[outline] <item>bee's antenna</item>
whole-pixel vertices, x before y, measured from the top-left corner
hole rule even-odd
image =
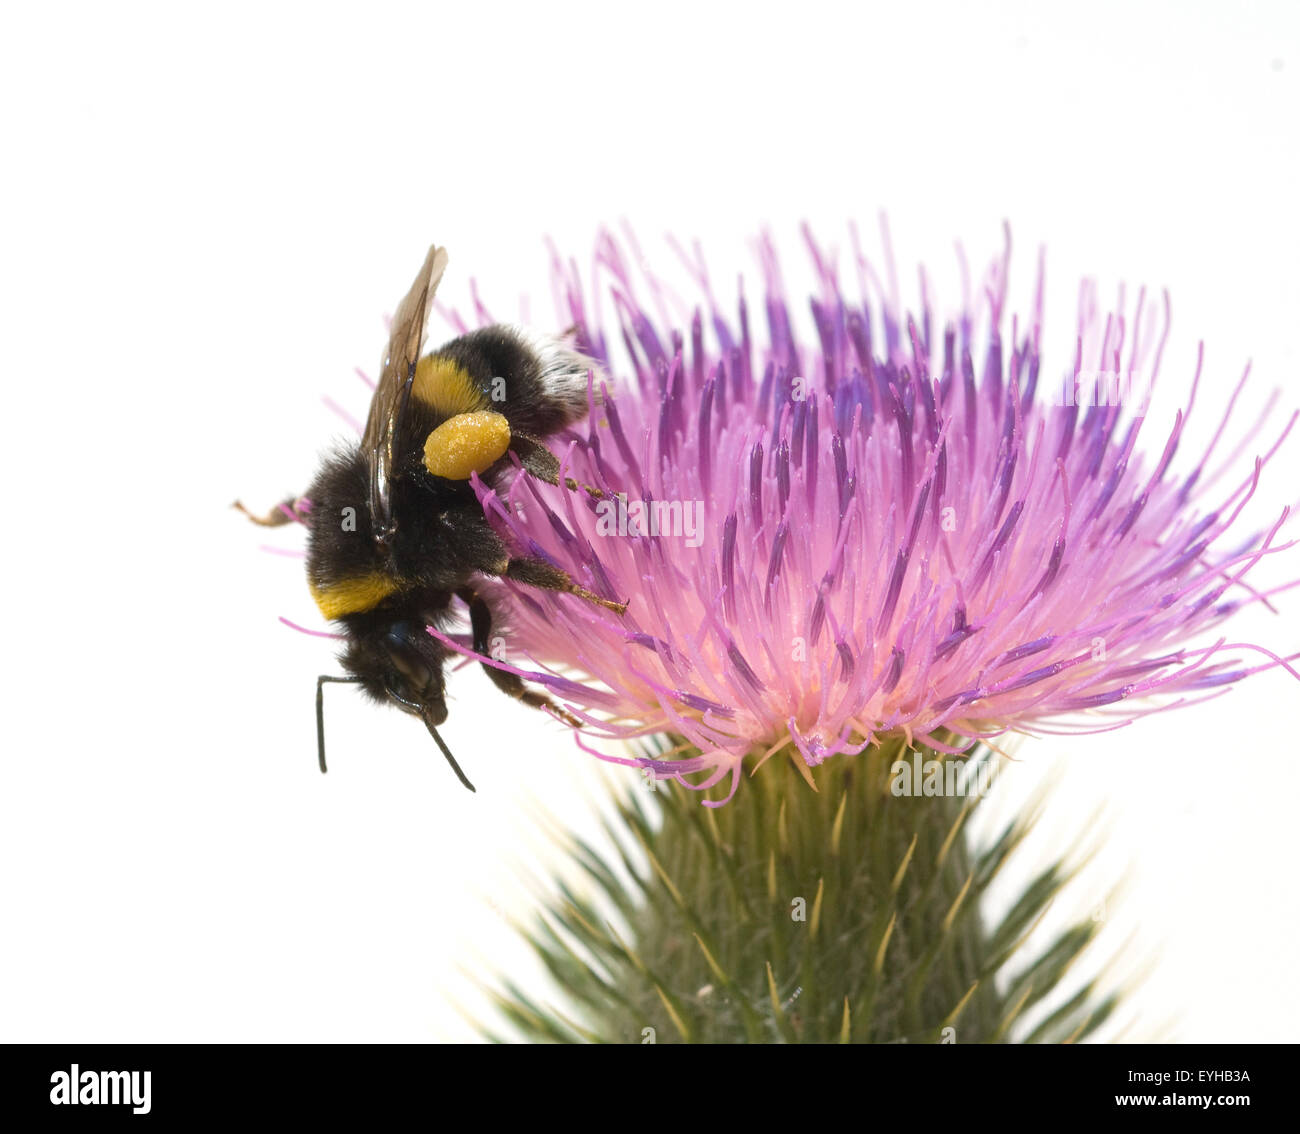
[[[469,790],[476,793],[476,789],[465,775],[447,746],[440,736],[436,728],[426,715],[422,714],[422,718],[431,735],[462,784]]]
[[[447,761],[463,785],[472,792],[477,791],[465,775],[438,732],[430,715],[428,707],[401,695],[389,686],[386,691],[392,699],[422,720]]]
[[[320,675],[317,680],[316,701],[316,713],[319,767],[322,774],[327,772],[325,752],[323,708],[323,684],[328,683],[359,683],[361,679],[353,676]]]

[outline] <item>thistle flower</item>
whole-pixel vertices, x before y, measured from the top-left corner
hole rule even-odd
[[[514,607],[507,656],[485,660],[545,686],[599,737],[672,734],[692,753],[680,759],[603,756],[703,790],[731,775],[730,799],[746,757],[788,751],[802,771],[896,737],[948,753],[1007,732],[1106,731],[1162,708],[1214,695],[1254,671],[1290,662],[1217,629],[1238,606],[1268,599],[1246,581],[1261,559],[1292,546],[1279,540],[1287,511],[1266,531],[1244,536],[1236,522],[1296,417],[1252,466],[1232,471],[1241,450],[1220,457],[1231,404],[1206,451],[1178,475],[1174,460],[1195,402],[1200,364],[1186,406],[1152,445],[1144,400],[1158,373],[1169,326],[1142,293],[1130,324],[1123,310],[1101,317],[1092,284],[1082,288],[1076,350],[1064,382],[1050,382],[1062,360],[1041,360],[1042,262],[1032,318],[1004,339],[1008,252],[989,268],[979,311],[968,302],[959,321],[935,334],[927,296],[918,322],[901,314],[895,299],[871,300],[873,274],[853,235],[860,297],[847,296],[832,261],[808,238],[819,288],[811,303],[816,341],[800,340],[771,242],[762,241],[764,333],[756,332],[743,293],[734,322],[723,316],[698,257],[688,259],[704,297],[688,326],[673,326],[651,278],[654,312],[638,301],[626,255],[609,235],[601,238],[596,267],[613,283],[614,333],[584,297],[575,268],[555,264],[557,282],[581,348],[598,361],[588,422],[567,450],[565,474],[602,490],[603,500],[518,477],[501,496],[477,484],[486,511],[502,533],[602,595],[629,602],[623,618],[567,597],[506,584]],[[628,362],[617,362],[610,339],[621,338]]]

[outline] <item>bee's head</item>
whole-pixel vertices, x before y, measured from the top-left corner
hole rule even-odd
[[[447,717],[443,671],[445,652],[441,644],[428,633],[423,623],[417,620],[375,618],[369,627],[352,629],[347,649],[340,660],[349,673],[347,677],[324,676],[318,679],[316,701],[319,761],[322,772],[326,770],[325,758],[322,686],[328,682],[358,683],[375,701],[391,703],[421,720],[462,784],[471,791],[475,791],[436,729]]]
[[[367,693],[377,701],[391,703],[422,720],[430,727],[442,724],[447,718],[443,669],[445,648],[429,634],[422,623],[399,618],[395,621],[380,621],[368,632],[354,636],[341,659],[344,667],[357,677]]]

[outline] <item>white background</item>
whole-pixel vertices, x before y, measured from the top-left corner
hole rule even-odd
[[[444,298],[465,308],[472,274],[496,313],[514,318],[526,293],[535,323],[553,327],[543,236],[588,264],[596,226],[626,218],[665,265],[664,232],[704,239],[716,282],[754,268],[747,241],[766,222],[795,265],[802,219],[839,244],[853,218],[877,251],[877,211],[888,210],[907,300],[923,260],[951,310],[956,238],[979,266],[999,251],[1003,218],[1013,223],[1012,305],[1023,312],[1037,245],[1049,247],[1048,350],[1069,353],[1077,277],[1171,288],[1174,319],[1164,381],[1182,401],[1200,337],[1208,343],[1199,428],[1210,428],[1247,358],[1255,361],[1240,428],[1276,386],[1284,415],[1297,404],[1299,38],[1294,4],[796,4],[792,5],[212,5],[9,5],[0,19],[0,297],[5,475],[3,755],[0,783],[0,1039],[12,1041],[415,1040],[473,1036],[454,1005],[482,1008],[470,976],[532,972],[502,915],[528,911],[527,880],[555,857],[533,816],[585,831],[600,775],[560,729],[495,694],[476,670],[457,674],[447,737],[480,789],[469,797],[408,719],[330,690],[331,775],[314,771],[313,679],[333,668],[329,643],[285,631],[277,614],[316,625],[297,561],[259,553],[260,542],[292,546],[293,534],[257,532],[228,509],[233,497],[268,504],[306,484],[317,453],[344,427],[319,402],[325,394],[363,414],[366,397],[352,367],[374,369],[390,312],[432,240],[452,250]],[[1065,847],[1102,803],[1108,824],[1100,878],[1130,872],[1128,899],[1106,910],[1125,969],[1150,968],[1126,1015],[1131,1035],[1208,1040],[1292,1040],[1299,1002],[1294,834],[1300,786],[1293,713],[1300,682],[1271,672],[1204,706],[1149,719],[1121,733],[1022,747],[1018,787],[1064,770],[1043,830]],[[1283,596],[1279,614],[1243,617],[1236,635],[1287,652],[1300,647],[1295,596]],[[1293,442],[1265,475],[1261,521],[1295,500],[1300,462]],[[1280,582],[1300,574],[1294,554],[1260,576]]]

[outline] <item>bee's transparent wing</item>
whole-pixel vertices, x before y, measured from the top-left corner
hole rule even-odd
[[[395,312],[377,386],[362,440],[362,449],[368,462],[371,515],[381,542],[391,533],[392,524],[389,497],[390,480],[395,460],[395,440],[403,409],[409,397],[423,344],[426,324],[436,290],[448,263],[446,249],[430,246],[426,258],[409,291]]]

